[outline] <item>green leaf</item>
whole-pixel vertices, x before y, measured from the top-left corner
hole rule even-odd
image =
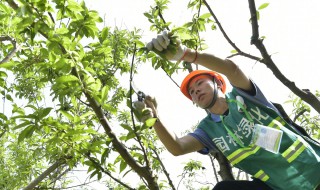
[[[32,18],[33,17],[25,17],[21,22],[20,20],[20,24],[19,22],[16,28],[20,30],[24,30],[25,28],[30,26],[34,21]]]
[[[92,11],[88,11],[90,12],[88,13],[90,18],[96,22],[101,22],[102,21],[101,17],[100,17],[98,12],[96,11],[90,10]]]
[[[39,112],[39,119],[41,119],[45,117],[50,113],[53,108],[48,107],[48,108],[41,109]]]
[[[136,137],[136,134],[132,131],[130,131],[125,137],[124,135],[124,140],[127,141]]]
[[[60,110],[60,113],[66,117],[67,117],[69,121],[73,121],[74,119],[74,118],[71,114],[66,111]]]
[[[144,17],[145,15],[148,19],[152,19],[154,17],[152,15],[147,12],[146,12],[142,14],[144,14]]]
[[[115,114],[117,112],[117,108],[116,108],[113,106],[109,104],[103,103],[105,104],[101,104],[103,108],[104,109],[112,113],[113,114]]]
[[[90,175],[90,179],[95,176],[98,172],[98,170],[96,170]]]
[[[102,155],[101,156],[101,161],[100,159],[102,165],[103,164],[104,164],[106,160],[109,155],[110,151],[109,149],[105,149]]]
[[[51,131],[51,127],[49,126],[43,126],[43,128],[46,134],[49,134]]]
[[[12,62],[6,62],[1,64],[0,63],[0,68],[10,69],[14,67],[14,63]]]
[[[238,51],[236,50],[231,50],[231,53],[234,54],[238,53]]]
[[[109,87],[108,86],[104,86],[101,91],[101,102],[99,103],[103,104],[107,98],[108,97]]]
[[[7,7],[6,5],[2,3],[1,2],[0,7],[1,12],[4,12],[8,14],[11,12],[11,8],[10,10],[8,5]]]
[[[18,137],[18,141],[19,143],[25,139],[26,138],[27,138],[31,137],[33,133],[36,128],[36,126],[32,125],[33,126],[29,126],[22,131],[19,135]]]
[[[37,110],[39,109],[35,106],[30,104],[28,104],[28,105],[24,107],[29,108],[30,108],[36,111]]]
[[[154,125],[157,120],[157,118],[150,118],[145,121],[146,126],[151,127]]]
[[[0,117],[1,119],[6,121],[7,120],[7,116],[2,113],[0,113]]]
[[[20,124],[13,128],[13,130],[15,130],[26,126],[32,123],[29,121],[25,121],[25,122]]]
[[[70,31],[66,28],[58,28],[56,31],[57,34],[65,34],[69,32]]]
[[[89,167],[92,166],[93,165],[91,161],[89,160],[87,160],[83,162],[83,164],[89,166]],[[91,170],[86,171],[89,172],[93,170]],[[94,167],[93,166],[93,168],[94,168]],[[89,169],[90,169],[91,168],[89,168]]]
[[[6,96],[5,96],[7,100],[14,102],[12,101],[14,101],[10,94],[6,94]]]
[[[78,13],[76,12],[79,12],[83,11],[83,9],[79,4],[72,0],[73,1],[70,0],[68,1],[69,5],[67,7],[70,11]]]
[[[48,50],[50,53],[54,52],[56,54],[62,54],[62,51],[60,46],[58,42],[54,41],[48,41],[47,44]]]
[[[210,13],[206,13],[202,15],[198,18],[200,18],[205,19],[211,17],[211,14]]]
[[[122,160],[120,163],[120,173],[127,167],[127,163],[126,162]]]
[[[131,127],[127,124],[120,124],[120,126],[127,130],[127,131],[132,132],[133,131]]]
[[[258,9],[259,10],[261,10],[269,6],[269,3],[265,3],[261,5],[260,5]]]
[[[83,120],[92,115],[94,115],[94,112],[90,111],[91,112],[87,112],[79,117],[81,118],[79,119]]]
[[[0,72],[0,77],[4,77],[5,78],[9,76],[5,73],[7,72],[1,71]]]
[[[79,81],[79,80],[76,76],[72,75],[65,75],[67,76],[62,76],[56,79],[56,82],[59,83],[71,82],[75,81]]]
[[[98,175],[97,178],[99,181],[102,177],[102,173],[99,171],[97,175]]]

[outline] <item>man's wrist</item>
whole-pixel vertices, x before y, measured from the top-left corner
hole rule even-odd
[[[156,119],[154,123],[154,127],[155,126],[161,123],[159,117],[155,116],[156,117],[152,117]]]
[[[198,56],[198,52],[196,50],[192,50],[188,48],[185,53],[183,57],[180,59],[186,62],[193,63],[195,63],[197,60]]]

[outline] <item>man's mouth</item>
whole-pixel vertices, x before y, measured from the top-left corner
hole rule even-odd
[[[198,98],[199,102],[205,94],[200,94]]]

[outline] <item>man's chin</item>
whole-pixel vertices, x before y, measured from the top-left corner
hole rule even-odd
[[[208,109],[208,107],[210,104],[209,103],[204,105],[202,104],[203,105],[199,105],[197,106],[203,109]]]

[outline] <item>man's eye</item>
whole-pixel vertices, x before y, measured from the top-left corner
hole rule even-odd
[[[190,95],[193,94],[194,90],[190,90],[189,93]]]

